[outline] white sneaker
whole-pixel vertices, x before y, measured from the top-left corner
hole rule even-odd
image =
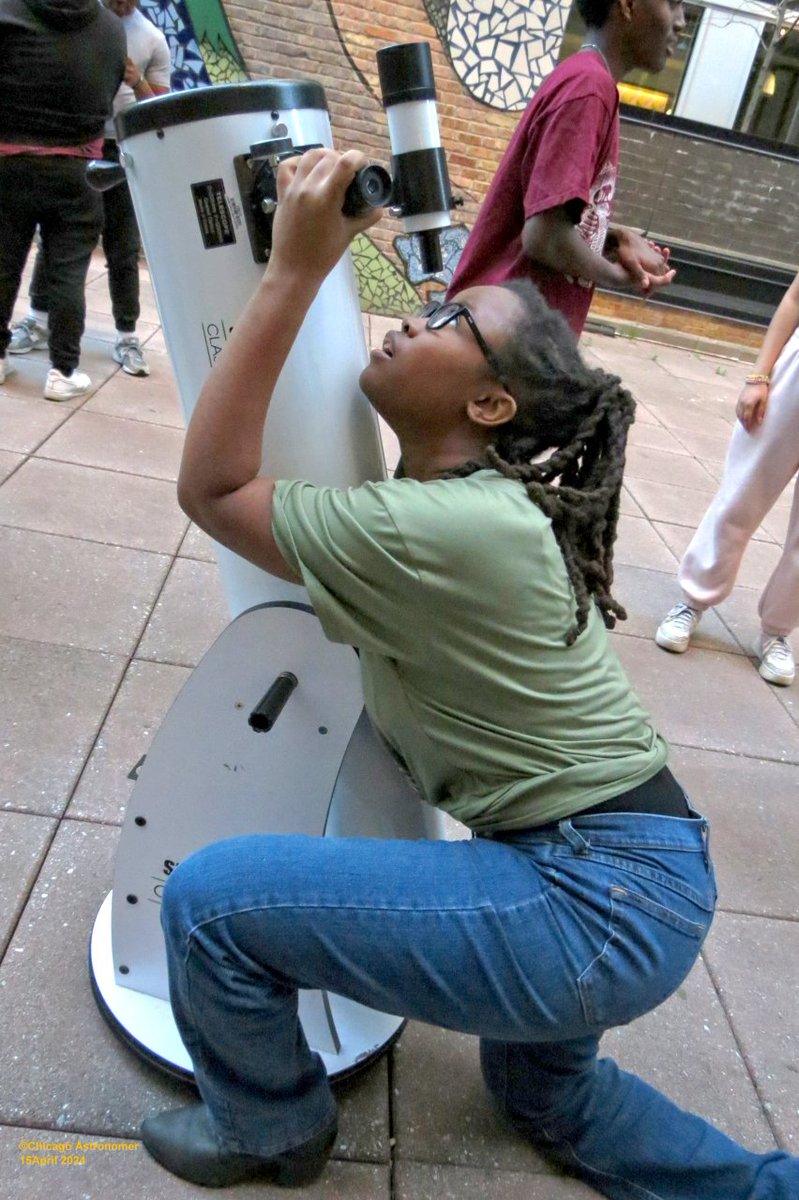
[[[48,348],[48,330],[37,322],[33,316],[26,316],[11,331],[12,335],[8,349],[10,354],[24,354],[36,349]]]
[[[91,387],[90,377],[85,373],[75,369],[71,375],[67,376],[52,366],[47,377],[43,394],[44,398],[55,401],[61,401],[73,399],[86,395]]]
[[[148,376],[150,372],[137,336],[133,334],[125,334],[118,337],[114,348],[113,355],[114,360],[121,365],[126,373],[136,376]]]
[[[7,357],[2,357],[0,360],[0,385],[4,384],[9,377],[15,373],[16,369],[8,363]]]
[[[655,637],[656,643],[662,648],[674,653],[684,653],[688,648],[692,635],[702,616],[702,611],[694,608],[683,603],[679,603],[672,608],[658,627]]]
[[[795,662],[791,648],[786,638],[782,636],[768,635],[762,632],[756,649],[759,659],[759,673],[766,681],[779,686],[788,686],[793,682],[795,675]]]

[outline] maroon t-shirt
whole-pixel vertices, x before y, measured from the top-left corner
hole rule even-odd
[[[593,285],[535,263],[523,253],[521,237],[525,221],[540,212],[570,204],[580,233],[591,248],[600,253],[605,242],[617,176],[619,149],[618,90],[601,57],[595,51],[583,51],[570,56],[546,79],[527,108],[511,140],[466,243],[448,291],[449,296],[473,285],[496,284],[524,276],[531,278],[551,306],[561,312],[578,335],[582,330],[592,298]]]

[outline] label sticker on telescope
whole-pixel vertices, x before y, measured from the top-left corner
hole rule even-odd
[[[204,246],[207,249],[234,244],[236,240],[226,197],[223,179],[214,179],[191,185],[194,202]]]
[[[219,319],[202,323],[203,336],[209,363],[211,367],[232,332],[233,326],[227,324],[224,320]]]

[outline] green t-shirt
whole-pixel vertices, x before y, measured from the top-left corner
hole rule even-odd
[[[277,483],[273,508],[273,532],[285,560],[301,574],[327,638],[359,648],[366,707],[376,727],[407,768],[424,798],[477,831],[523,829],[573,814],[645,782],[665,764],[668,750],[639,704],[611,647],[600,615],[592,605],[587,628],[570,648],[563,640],[574,620],[575,606],[564,563],[548,519],[530,500],[521,484],[484,469],[468,478],[422,482],[406,478],[341,490],[288,481]]]

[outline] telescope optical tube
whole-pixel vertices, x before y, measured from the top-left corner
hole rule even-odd
[[[441,145],[436,106],[436,92],[429,43],[419,42],[390,45],[378,51],[376,56],[383,104],[387,116],[392,153],[391,169],[393,178],[391,203],[401,217],[405,233],[418,236],[423,271],[429,276],[440,272],[443,265],[439,231],[450,226],[451,192],[444,151]]]

